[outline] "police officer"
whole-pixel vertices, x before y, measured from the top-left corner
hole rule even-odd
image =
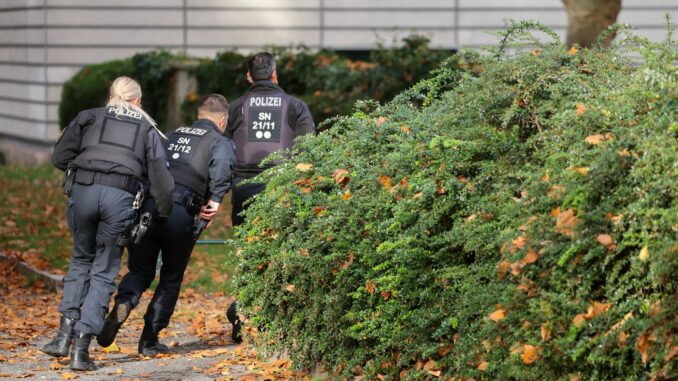
[[[237,162],[234,168],[234,187],[232,195],[232,219],[234,227],[244,222],[241,213],[244,209],[244,203],[251,197],[265,190],[265,184],[258,183],[238,185],[242,180],[253,177],[275,164],[271,163],[262,167],[261,161],[273,152],[291,148],[296,137],[307,134],[315,134],[315,126],[307,105],[299,99],[285,93],[279,86],[275,60],[270,53],[262,52],[254,55],[248,61],[247,79],[251,86],[245,95],[233,101],[229,109],[229,125],[224,135],[231,138],[235,141]],[[228,309],[227,316],[233,325],[232,337],[236,343],[240,341],[240,321],[237,316],[235,301]]]
[[[149,178],[150,192],[156,200],[157,212],[161,219],[168,216],[172,207],[171,190],[174,182],[168,170],[160,133],[155,128],[155,121],[140,108],[141,89],[138,83],[127,77],[119,77],[112,83],[107,107],[84,110],[68,125],[56,143],[52,157],[53,165],[62,170],[76,170],[67,209],[68,222],[73,234],[73,251],[69,270],[65,277],[63,297],[58,309],[61,314],[60,325],[56,338],[42,347],[42,351],[56,357],[66,356],[73,340],[70,368],[74,370],[95,370],[95,364],[90,360],[88,350],[92,335],[99,335],[104,325],[104,317],[108,308],[110,297],[115,289],[115,280],[121,265],[122,247],[117,245],[118,236],[134,221],[135,212],[133,205],[142,178]]]
[[[227,123],[228,104],[225,98],[217,93],[202,98],[198,110],[198,120],[190,127],[180,127],[169,135],[166,151],[175,185],[172,197],[175,204],[166,224],[151,228],[138,244],[129,246],[129,271],[120,282],[114,308],[107,318],[101,334],[97,336],[97,341],[103,348],[112,344],[119,329],[129,315],[131,310],[138,305],[142,293],[149,287],[155,276],[158,254],[162,254],[159,282],[144,316],[145,323],[138,346],[138,353],[144,355],[153,355],[167,351],[168,347],[158,341],[158,333],[168,325],[178,298],[184,273],[197,237],[193,234],[196,222],[201,219],[209,222],[218,210],[224,196],[231,186],[231,173],[235,158],[233,142],[222,135]],[[153,199],[145,204],[144,209],[153,208]]]

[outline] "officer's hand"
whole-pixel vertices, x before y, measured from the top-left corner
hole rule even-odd
[[[200,218],[210,221],[212,220],[212,219],[216,214],[220,206],[220,203],[214,202],[213,200],[209,200],[207,204],[208,205],[203,205],[200,212]]]

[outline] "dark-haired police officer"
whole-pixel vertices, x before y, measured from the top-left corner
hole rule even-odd
[[[247,200],[265,189],[265,184],[258,183],[237,185],[245,179],[251,178],[274,165],[274,162],[262,167],[262,160],[274,152],[291,148],[296,137],[307,134],[315,134],[315,125],[307,105],[299,99],[287,94],[279,87],[275,59],[270,53],[261,52],[252,56],[248,61],[247,79],[251,86],[246,94],[232,102],[229,111],[229,125],[224,135],[231,138],[235,141],[237,161],[234,170],[234,186],[232,196],[232,219],[234,227],[244,222],[241,213]],[[234,302],[228,309],[227,316],[233,327],[232,337],[236,343],[240,341],[240,323]]]
[[[119,285],[114,307],[106,322],[101,334],[97,336],[97,342],[102,346],[106,347],[112,344],[119,329],[133,308],[137,306],[142,293],[149,287],[155,276],[158,254],[162,255],[159,282],[144,317],[145,323],[138,346],[139,354],[152,355],[168,351],[168,347],[158,341],[158,333],[167,326],[174,311],[183,278],[195,241],[193,234],[194,225],[199,218],[209,221],[217,212],[224,196],[231,186],[231,173],[235,158],[233,141],[221,135],[227,124],[228,103],[222,95],[213,94],[203,98],[199,104],[197,121],[190,127],[179,127],[169,135],[166,151],[175,185],[173,193],[174,206],[166,225],[152,227],[138,244],[129,246],[128,272]],[[144,209],[153,209],[153,200],[144,204]]]
[[[70,368],[76,370],[88,370],[96,368],[88,353],[92,335],[100,335],[111,295],[115,289],[115,280],[121,265],[122,247],[118,246],[118,238],[133,221],[135,214],[133,207],[135,195],[139,190],[141,178],[150,180],[150,192],[156,200],[157,212],[161,218],[167,218],[172,207],[171,190],[173,186],[159,132],[154,128],[155,122],[140,107],[141,89],[137,82],[127,77],[119,77],[112,83],[107,107],[84,110],[68,125],[54,147],[52,162],[58,169],[71,171],[75,169],[74,184],[70,188],[67,211],[68,224],[73,234],[73,252],[69,269],[64,279],[63,297],[59,305],[60,325],[56,338],[42,347],[42,351],[53,356],[62,357],[67,355],[73,340]]]

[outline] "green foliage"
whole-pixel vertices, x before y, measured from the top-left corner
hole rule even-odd
[[[333,119],[327,132],[299,139],[291,156],[258,178],[269,184],[246,211],[247,222],[238,228],[236,237],[240,267],[235,282],[250,329],[249,339],[266,350],[286,349],[299,367],[309,368],[320,362],[337,379],[363,374],[369,379],[420,379],[428,377],[515,380],[554,380],[671,379],[678,376],[675,359],[678,336],[675,272],[678,265],[678,136],[675,119],[678,104],[678,77],[675,46],[631,39],[607,49],[569,50],[559,42],[540,43],[527,30],[549,31],[536,23],[519,23],[502,36],[502,45],[490,55],[465,52],[458,64],[467,71],[461,73],[444,66],[385,105],[360,103],[354,115]]]
[[[81,111],[85,109],[105,106],[107,102],[110,86],[114,79],[120,76],[129,76],[138,81],[142,89],[142,106],[158,123],[160,129],[166,129],[167,102],[171,84],[170,80],[173,72],[171,63],[182,58],[163,51],[136,54],[132,58],[110,61],[100,64],[88,65],[83,68],[72,78],[63,85],[62,94],[62,100],[59,107],[59,123],[62,129]]]
[[[305,48],[292,49],[275,47],[270,50],[276,58],[279,84],[288,93],[299,97],[307,103],[317,124],[333,116],[350,114],[356,101],[371,99],[379,101],[390,100],[397,94],[417,82],[427,77],[428,73],[450,56],[451,52],[431,50],[428,46],[429,39],[414,35],[404,39],[402,46],[388,49],[381,44],[371,53],[368,61],[353,60],[340,56],[334,52],[325,50],[314,53]],[[233,52],[220,53],[214,60],[204,60],[193,70],[198,82],[198,94],[219,93],[231,101],[243,94],[249,86],[245,78],[247,57]],[[184,105],[183,119],[188,122],[194,116],[199,98],[196,94],[189,94]]]

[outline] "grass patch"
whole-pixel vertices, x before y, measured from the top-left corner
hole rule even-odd
[[[2,165],[0,169],[0,186],[3,190],[0,194],[0,213],[4,216],[0,231],[0,250],[7,253],[20,254],[22,259],[42,269],[52,269],[62,273],[68,268],[72,246],[72,240],[65,216],[66,197],[61,190],[62,173],[53,167],[39,166]]]
[[[48,165],[36,166],[13,165],[0,165],[0,212],[4,217],[0,225],[0,251],[20,256],[22,260],[34,266],[51,272],[64,274],[70,263],[72,247],[72,237],[66,221],[65,208],[67,197],[61,192],[62,172]],[[184,286],[203,292],[230,291],[230,276],[235,268],[232,246],[223,245],[196,245],[184,278]],[[225,199],[223,208],[213,223],[203,234],[202,239],[216,239],[225,240],[232,237],[232,228],[225,227],[230,219],[230,201]],[[125,255],[123,266],[127,263]]]

